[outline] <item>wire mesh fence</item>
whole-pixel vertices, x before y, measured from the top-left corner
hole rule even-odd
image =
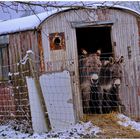
[[[80,69],[80,76],[81,88],[83,104],[84,110],[83,108],[84,113],[91,114],[98,114],[109,113],[113,111],[118,111],[122,112],[122,110],[125,110],[120,108],[124,107],[121,102],[121,100],[119,96],[119,86],[121,85],[122,79],[122,74],[123,70],[121,64],[123,60],[123,57],[117,60],[114,60],[111,56],[110,58],[104,57],[100,58],[100,56],[96,54],[93,55],[90,55],[80,58],[80,65],[79,63]]]
[[[3,82],[1,83],[0,84],[0,122],[2,122],[4,120],[13,119],[15,115],[16,111],[15,105],[15,101],[13,92],[11,84],[7,82]]]
[[[48,114],[52,128],[56,129],[61,126],[62,127],[67,127],[75,123],[75,109],[74,98],[76,94],[73,87],[73,82],[74,78],[71,77],[71,65],[69,69],[68,68],[69,64],[71,64],[73,60],[66,60],[65,63],[61,60],[56,62],[49,62],[49,66],[47,63],[47,71],[43,72],[36,69],[40,65],[40,61],[32,60],[34,73],[37,75],[41,88],[44,100],[43,107],[47,106],[47,111],[41,115],[42,104],[37,104],[37,102],[40,102],[39,98],[36,94],[37,90],[35,84],[31,82],[34,78],[32,71],[27,60],[26,64],[20,63],[14,64],[6,66],[2,66],[10,70],[7,74],[9,80],[1,81],[0,86],[0,124],[13,120],[20,126],[22,124],[31,130],[33,126],[33,124],[37,124],[42,116]],[[82,106],[81,107],[85,114],[102,114],[109,113],[113,111],[124,112],[128,112],[130,116],[138,112],[137,115],[139,115],[139,104],[140,102],[137,94],[139,93],[139,85],[137,82],[140,77],[139,71],[134,71],[135,67],[132,68],[133,72],[138,77],[131,82],[131,76],[129,80],[124,63],[126,63],[126,59],[123,64],[123,58],[121,57],[118,59],[111,59],[104,57],[100,57],[96,55],[90,55],[91,59],[89,56],[79,57],[79,66],[78,70],[79,74],[79,83],[78,87],[80,90]],[[27,77],[33,79],[29,82],[27,82]],[[132,83],[128,85],[128,81]],[[139,61],[136,62],[139,64]]]

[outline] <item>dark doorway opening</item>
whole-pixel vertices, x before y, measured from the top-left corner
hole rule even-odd
[[[105,57],[109,58],[107,57],[113,56],[112,48],[111,37],[111,27],[90,27],[86,28],[77,28],[76,31],[77,40],[78,54],[80,57],[81,53],[81,48],[87,49],[86,50],[89,54],[91,53],[95,53],[96,51],[96,50],[100,49],[101,51],[101,58]]]
[[[91,75],[94,73],[97,77],[98,73],[98,68],[96,73],[95,71],[97,69],[92,67],[94,67],[94,62],[89,62],[94,60],[86,56],[88,55],[83,55],[81,50],[84,49],[86,50],[88,54],[91,54],[96,53],[97,50],[101,50],[101,54],[100,57],[101,61],[104,60],[108,60],[109,58],[114,56],[113,53],[112,45],[111,40],[111,26],[107,26],[105,27],[90,27],[80,28],[76,28],[77,45],[78,49],[79,63],[79,74],[80,78],[81,90],[83,106],[83,110],[85,114],[91,114],[91,112],[89,112],[89,109],[95,108],[92,113],[95,112],[94,114],[101,114],[100,107],[101,106],[99,94],[97,86],[92,86],[88,81],[92,80],[91,79]],[[90,103],[92,99],[93,102],[93,98],[90,97],[93,95],[93,90],[94,92],[94,106],[93,104],[91,105]],[[90,60],[89,61],[86,59],[90,59]],[[93,63],[93,65],[91,64]]]

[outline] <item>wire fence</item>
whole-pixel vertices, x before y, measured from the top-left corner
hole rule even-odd
[[[43,119],[39,119],[44,117],[44,120],[49,119],[51,127],[54,129],[67,127],[75,123],[75,107],[74,98],[76,94],[73,87],[73,82],[71,76],[70,69],[66,68],[67,64],[71,64],[74,60],[66,60],[65,63],[61,60],[56,62],[50,62],[46,69],[49,70],[42,73],[36,68],[40,65],[40,62],[30,58],[32,62],[32,69],[29,63],[29,58],[26,58],[16,64],[8,65],[2,67],[12,70],[16,70],[13,72],[9,71],[7,74],[8,80],[2,81],[0,83],[0,123],[2,124],[12,120],[15,121],[18,126],[27,131],[31,131],[34,124],[38,124],[43,122]],[[121,60],[121,58],[116,60],[103,57],[102,58],[92,55],[92,59],[89,59],[89,56],[79,57],[79,86],[81,97],[82,106],[81,107],[85,115],[86,114],[103,114],[113,112],[111,111],[125,112],[129,113],[130,116],[136,113],[136,111],[139,116],[139,106],[140,102],[138,92],[139,94],[139,84],[137,83],[140,79],[140,71],[135,71],[135,67],[132,67],[134,79],[129,78],[128,74],[125,69],[128,60],[123,63]],[[36,88],[36,83],[32,80],[36,78],[39,81],[40,87]],[[42,95],[44,99],[42,101],[42,97],[37,93],[39,88],[41,89]],[[138,65],[140,61],[138,59],[137,63]],[[59,69],[63,66],[63,70]],[[26,64],[28,67],[24,68]],[[27,61],[25,65],[24,61]],[[135,66],[139,68],[139,65]],[[43,102],[40,105],[39,102]],[[37,57],[34,53],[32,54]],[[36,127],[41,127],[39,126],[36,125]],[[53,72],[56,70],[58,72]],[[44,109],[42,109],[42,105]]]
[[[91,114],[100,114],[109,113],[113,111],[116,111],[123,112],[121,111],[125,109],[121,109],[123,106],[121,102],[121,100],[119,96],[119,86],[121,85],[122,77],[123,76],[122,73],[123,70],[121,64],[121,59],[117,60],[113,60],[110,56],[111,60],[108,59],[110,58],[104,57],[100,58],[100,56],[97,56],[95,53],[94,56],[92,55],[80,58],[80,65],[79,63],[80,69],[80,76],[81,88],[83,104],[84,110],[83,108],[84,113]]]

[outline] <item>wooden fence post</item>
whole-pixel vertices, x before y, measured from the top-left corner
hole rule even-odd
[[[48,114],[47,107],[44,100],[43,94],[39,80],[39,76],[38,75],[35,71],[35,66],[32,60],[33,60],[33,53],[32,52],[28,52],[29,63],[32,75],[35,83],[36,89],[38,94],[42,109],[45,119],[46,127],[47,125],[48,130],[51,130],[51,126],[50,121]]]

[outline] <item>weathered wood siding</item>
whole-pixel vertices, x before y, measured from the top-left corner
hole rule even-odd
[[[16,118],[24,120],[22,119],[30,120],[30,108],[29,103],[27,86],[25,76],[29,76],[30,74],[30,68],[28,62],[27,63],[23,65],[20,64],[20,60],[21,60],[25,57],[26,53],[26,51],[31,50],[35,53],[34,54],[33,62],[37,62],[36,67],[36,71],[39,72],[39,53],[37,37],[37,32],[32,31],[28,31],[26,32],[22,32],[14,34],[9,35],[9,48],[8,46],[9,52],[9,72],[12,74],[10,78],[13,86],[13,90],[14,94],[16,109]]]
[[[140,116],[140,112],[139,105],[140,100],[138,100],[137,88],[138,86],[137,72],[137,68],[138,64],[137,59],[139,56],[138,52],[139,50],[138,39],[139,41],[138,30],[137,21],[136,17],[132,15],[125,12],[118,11],[114,10],[113,10],[111,11],[110,12],[110,18],[116,19],[115,20],[116,22],[112,28],[112,31],[113,41],[116,42],[116,46],[113,46],[115,51],[116,57],[124,56],[125,63],[124,64],[123,68],[124,70],[123,75],[124,75],[122,87],[120,93],[121,98],[124,105],[125,105],[127,114],[131,116],[132,117],[138,117]],[[128,55],[128,51],[127,49],[129,45],[131,49],[131,56],[133,56],[129,59]]]
[[[48,64],[58,62],[56,68],[56,65],[51,65],[51,71],[59,71],[63,69],[67,69],[73,72],[72,81],[73,88],[75,101],[74,100],[77,116],[80,117],[82,113],[82,109],[80,105],[80,95],[79,86],[78,63],[78,57],[77,50],[76,33],[75,28],[71,28],[71,22],[82,21],[110,21],[114,23],[112,27],[112,42],[113,48],[115,52],[115,57],[119,57],[123,55],[125,59],[124,68],[124,76],[123,83],[120,94],[122,100],[126,108],[128,115],[136,117],[140,117],[140,110],[139,106],[140,102],[138,95],[137,89],[139,86],[139,80],[137,76],[138,72],[137,71],[139,65],[137,61],[137,58],[139,54],[139,43],[138,45],[139,40],[138,31],[137,20],[135,16],[129,13],[123,11],[110,9],[102,9],[90,10],[84,9],[86,10],[73,10],[57,14],[51,17],[44,22],[42,26],[42,40],[44,52],[45,64],[46,71],[49,71],[50,65]],[[50,50],[49,39],[49,34],[57,32],[65,32],[65,38],[66,50]],[[132,58],[128,60],[128,56],[127,47],[131,45],[132,53]]]

